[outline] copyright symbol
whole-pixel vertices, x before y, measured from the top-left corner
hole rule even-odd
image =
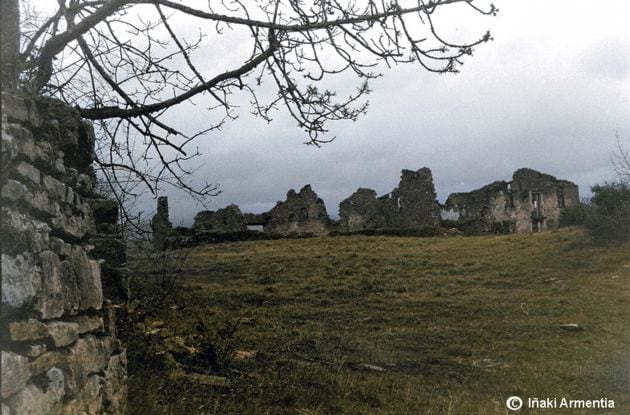
[[[520,410],[522,408],[523,404],[523,400],[518,396],[511,396],[506,399],[506,406],[509,410],[514,411]]]

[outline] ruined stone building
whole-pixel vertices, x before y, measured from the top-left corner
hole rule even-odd
[[[426,228],[439,227],[440,223],[439,207],[437,201],[431,171],[425,167],[416,171],[402,170],[399,186],[390,193],[378,198],[375,190],[360,188],[352,195],[340,203],[339,212],[340,216],[339,229],[344,232],[353,232],[369,230],[384,230],[388,229],[411,230]]]
[[[169,215],[168,198],[164,196],[157,198],[157,210],[151,221],[151,226],[153,234],[152,237],[152,241],[155,248],[159,250],[165,249],[168,245],[168,240],[172,233],[172,225],[169,219]]]
[[[327,213],[325,205],[323,201],[312,189],[310,185],[305,185],[298,194],[292,189],[288,191],[286,201],[277,203],[266,215],[266,221],[264,224],[264,232],[271,234],[283,235],[296,234],[325,235],[330,233],[331,221]]]
[[[216,211],[202,211],[196,214],[193,225],[193,230],[195,234],[200,235],[206,233],[226,233],[247,231],[248,222],[238,206],[233,204]]]
[[[512,181],[497,181],[471,192],[451,194],[440,212],[440,206],[437,201],[431,170],[425,167],[416,171],[402,170],[399,185],[389,193],[379,197],[373,189],[361,188],[339,204],[339,221],[333,221],[329,217],[324,203],[308,184],[299,191],[289,190],[285,201],[277,203],[270,211],[258,214],[244,213],[235,204],[216,211],[201,211],[195,217],[192,229],[187,233],[190,243],[211,242],[257,238],[281,237],[291,235],[325,235],[334,231],[339,233],[354,232],[401,232],[407,234],[433,234],[442,226],[457,228],[470,235],[494,233],[525,233],[557,228],[562,209],[577,205],[579,201],[578,187],[574,184],[531,169],[519,169],[514,173]],[[158,199],[158,211],[153,220],[154,238],[168,240],[177,239],[177,230],[173,230],[168,219],[168,203],[165,197]],[[263,233],[252,230],[251,226],[263,226]]]
[[[550,175],[541,173],[531,169],[524,168],[516,171],[513,175],[512,181],[497,181],[471,192],[451,194],[446,201],[442,215],[447,222],[455,225],[468,234],[503,233],[526,233],[558,228],[561,210],[579,204],[579,194],[577,185],[569,181],[557,179]]]

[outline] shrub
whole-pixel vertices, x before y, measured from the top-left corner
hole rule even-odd
[[[592,209],[592,205],[590,199],[584,199],[577,205],[571,206],[564,209],[561,212],[559,220],[559,227],[580,226],[584,226],[586,222],[586,219]]]
[[[615,183],[607,183],[603,185],[597,185],[591,188],[593,195],[591,199],[591,207],[587,210],[584,221],[585,228],[592,239],[596,244],[605,245],[630,241],[630,184],[623,182],[617,182]]]

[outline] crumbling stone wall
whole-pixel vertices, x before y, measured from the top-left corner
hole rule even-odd
[[[406,170],[401,171],[401,179],[398,187],[388,194],[377,198],[376,192],[370,189],[359,189],[351,196],[340,203],[340,221],[339,226],[340,230],[347,232],[388,229],[409,230],[416,230],[426,228],[437,228],[440,223],[440,216],[431,170],[425,167],[416,171]]]
[[[168,199],[165,195],[157,198],[157,210],[151,221],[152,231],[152,241],[155,248],[159,250],[165,249],[169,244],[169,239],[172,234],[172,225],[169,219],[169,212]]]
[[[375,190],[364,188],[360,188],[348,198],[342,201],[339,206],[340,224],[340,229],[350,232],[386,228],[385,218],[380,209],[380,202],[377,198],[377,194]]]
[[[525,233],[557,228],[562,210],[567,207],[579,205],[579,193],[577,185],[569,181],[557,179],[553,176],[538,172],[532,169],[523,168],[515,171],[511,182],[498,181],[471,192],[451,194],[446,201],[442,215],[444,219],[449,220],[468,234],[503,233]]]
[[[224,208],[214,211],[201,211],[195,215],[193,226],[193,230],[196,235],[208,233],[223,233],[242,232],[247,230],[248,223],[240,209],[237,205],[230,205]]]
[[[310,185],[305,185],[298,194],[292,189],[288,191],[286,201],[282,202],[277,202],[276,206],[269,211],[267,215],[267,221],[264,226],[264,232],[272,234],[283,235],[297,234],[298,235],[327,235],[330,231],[331,221],[327,213],[325,205],[323,201],[312,189]]]
[[[98,250],[93,249],[106,239],[116,239],[116,230],[111,221],[95,221],[95,211],[113,209],[94,194],[94,175],[91,168],[94,140],[92,127],[81,119],[76,111],[62,103],[48,99],[31,100],[2,92],[2,167],[0,179],[2,224],[1,235],[2,290],[0,316],[0,348],[2,373],[1,398],[2,414],[119,414],[125,411],[126,381],[126,352],[116,335],[114,307],[104,301]],[[120,245],[115,248],[110,244],[110,251],[122,256]]]

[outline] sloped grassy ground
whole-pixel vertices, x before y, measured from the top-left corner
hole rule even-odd
[[[190,252],[181,275],[184,288],[167,297],[140,305],[129,314],[135,331],[129,334],[131,414],[506,414],[505,397],[564,397],[576,399],[614,398],[616,410],[611,413],[630,413],[630,245],[594,249],[578,229],[550,233],[489,237],[417,238],[352,236],[217,244],[198,247]],[[226,385],[205,384],[187,373],[225,376]],[[562,330],[561,324],[579,323],[580,330]]]

